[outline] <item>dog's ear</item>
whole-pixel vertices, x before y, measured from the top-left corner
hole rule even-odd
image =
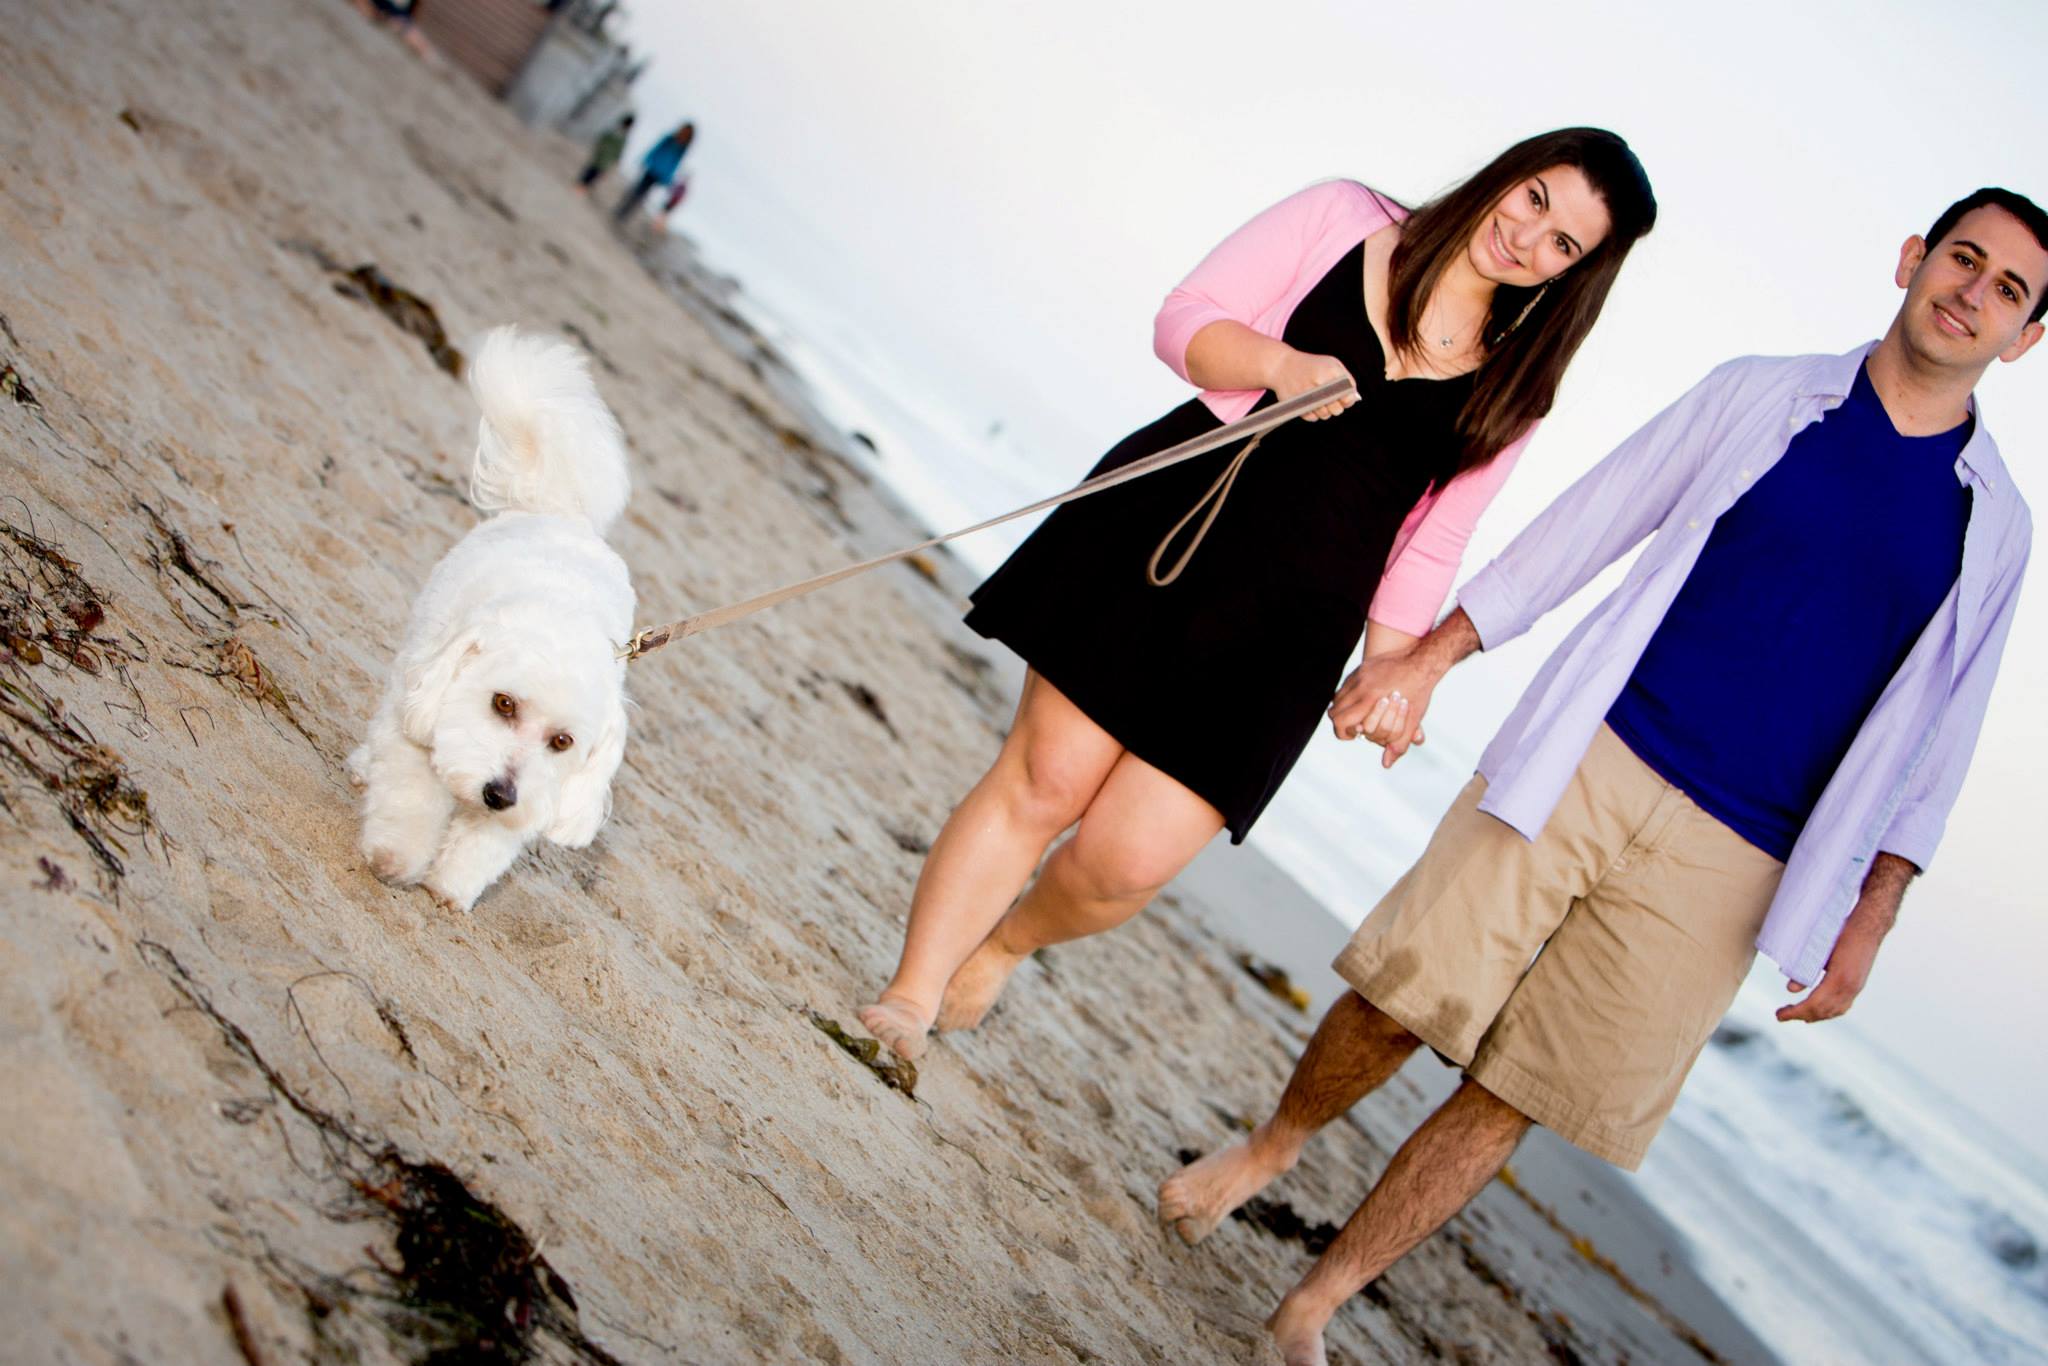
[[[456,632],[406,662],[403,672],[404,690],[400,708],[402,729],[407,738],[416,745],[432,748],[434,726],[448,688],[470,659],[482,650],[481,628],[471,626]]]
[[[590,844],[610,813],[612,779],[622,759],[628,726],[623,708],[615,702],[596,742],[583,757],[580,767],[563,782],[555,816],[544,834],[551,842],[578,849]]]

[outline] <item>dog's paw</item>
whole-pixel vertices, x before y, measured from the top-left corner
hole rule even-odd
[[[425,871],[418,860],[397,849],[386,847],[367,847],[364,851],[370,870],[379,880],[389,884],[406,886],[418,883]]]
[[[430,882],[423,884],[423,888],[434,902],[443,909],[457,913],[469,913],[476,898],[472,895],[466,897],[448,891]]]
[[[366,790],[368,786],[368,771],[369,765],[368,746],[360,746],[350,753],[345,762],[345,772],[351,788],[359,792]]]

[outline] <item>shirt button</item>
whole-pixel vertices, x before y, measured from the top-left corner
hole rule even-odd
[[[1699,526],[1699,521],[1696,519],[1689,519],[1686,525],[1688,529],[1697,529]]]
[[[1738,478],[1747,481],[1751,476],[1751,472],[1748,468],[1744,468],[1738,471]]]

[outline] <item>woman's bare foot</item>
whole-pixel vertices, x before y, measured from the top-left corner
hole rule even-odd
[[[916,1061],[926,1050],[931,1021],[917,1005],[903,998],[885,995],[876,1003],[863,1008],[856,1015],[874,1037],[905,1061]]]
[[[1296,1163],[1294,1153],[1276,1150],[1259,1132],[1192,1163],[1162,1183],[1158,1193],[1158,1217],[1173,1226],[1185,1242],[1196,1243],[1210,1235],[1233,1211]]]
[[[1285,1366],[1328,1366],[1322,1333],[1334,1311],[1309,1304],[1298,1288],[1284,1298],[1265,1326],[1280,1349]]]
[[[977,1027],[1000,996],[1009,978],[1027,955],[1013,954],[997,945],[993,932],[955,972],[944,993],[936,1019],[936,1026],[942,1030],[965,1030]]]

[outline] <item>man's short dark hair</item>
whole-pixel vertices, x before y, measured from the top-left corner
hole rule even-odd
[[[1930,249],[1939,244],[1965,215],[1979,208],[1988,206],[2002,209],[2020,221],[2044,250],[2048,250],[2048,214],[2026,197],[2002,188],[1985,187],[1956,202],[1943,212],[1924,237]],[[2040,321],[2048,309],[2048,281],[2042,281],[2035,291],[2036,299],[2029,321]]]

